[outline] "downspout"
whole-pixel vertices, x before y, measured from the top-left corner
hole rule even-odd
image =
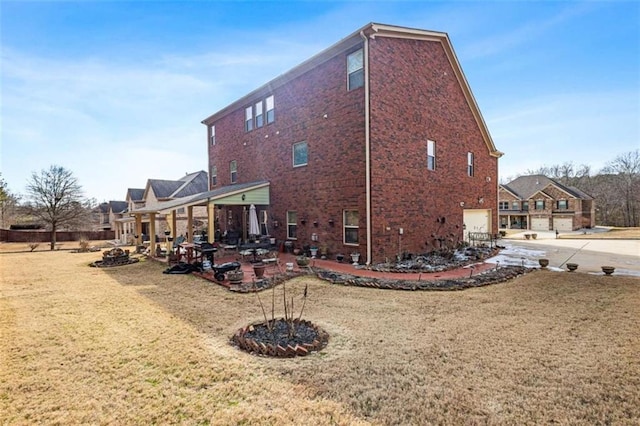
[[[371,214],[371,173],[370,150],[370,116],[369,93],[369,48],[368,39],[364,32],[360,30],[360,35],[364,41],[364,49],[363,47],[364,59],[363,57],[365,67],[364,78],[365,104],[365,159],[366,213],[366,264],[370,265],[372,261],[372,237]]]

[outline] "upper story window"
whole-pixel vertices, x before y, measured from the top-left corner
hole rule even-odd
[[[237,182],[237,160],[234,160],[230,162],[230,170],[231,182],[232,184]]]
[[[266,123],[268,124],[273,123],[275,118],[274,111],[274,96],[272,95],[265,99],[266,119]]]
[[[499,204],[499,209],[502,210],[508,210],[509,208],[509,202],[507,201],[500,201]]]
[[[435,141],[429,140],[427,142],[427,169],[430,170],[435,170],[436,164],[436,149],[435,145],[436,145]]]
[[[344,210],[343,214],[344,232],[344,244],[353,245],[359,244],[359,215],[357,210]]]
[[[287,238],[290,239],[296,239],[297,237],[297,212],[295,211],[287,211]]]
[[[474,176],[474,155],[472,152],[468,152],[467,157],[467,170],[468,176]]]
[[[522,210],[524,211],[528,211],[529,209],[529,202],[527,201],[523,201],[522,204]]]
[[[245,131],[249,131],[253,130],[253,114],[252,107],[250,106],[246,108],[245,109]]]
[[[568,209],[568,201],[566,200],[558,200],[557,203],[557,209],[561,210],[565,210]]]
[[[517,201],[513,201],[512,204],[512,210],[518,210],[520,207],[520,203]]]
[[[217,167],[215,166],[211,166],[210,174],[211,186],[213,187],[217,185]]]
[[[535,209],[538,210],[544,210],[545,206],[545,201],[543,200],[536,200],[535,203]]]
[[[347,58],[348,90],[352,90],[364,86],[364,60],[363,49],[360,49],[348,55]]]
[[[212,146],[216,144],[215,133],[215,126],[213,125],[211,126],[210,127],[210,142]]]
[[[307,142],[303,141],[293,145],[293,166],[296,167],[307,165],[308,151]]]
[[[255,103],[255,124],[256,128],[261,128],[264,124],[263,106],[263,102],[262,101]]]

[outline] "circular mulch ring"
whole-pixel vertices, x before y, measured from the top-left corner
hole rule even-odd
[[[319,327],[308,321],[295,319],[290,323],[283,318],[279,318],[268,322],[269,328],[265,322],[255,323],[238,330],[230,341],[241,349],[254,354],[275,357],[287,357],[304,356],[312,352],[322,350],[328,343],[329,335]],[[290,327],[294,327],[295,333],[290,333]]]

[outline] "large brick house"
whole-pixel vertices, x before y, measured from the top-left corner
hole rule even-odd
[[[208,129],[210,189],[262,181],[268,182],[270,194],[268,205],[259,206],[268,222],[270,234],[280,240],[289,240],[298,246],[317,246],[332,254],[358,252],[362,262],[380,261],[406,252],[419,253],[460,242],[468,231],[497,232],[498,158],[502,155],[494,144],[446,33],[370,23],[325,50],[203,120]],[[239,218],[243,212],[224,208],[219,213],[221,229],[240,226],[240,222],[225,217]]]
[[[575,187],[568,187],[555,180],[542,175],[530,175],[519,177],[505,185],[500,185],[499,192],[499,205],[500,227],[510,229],[526,229],[542,231],[552,230],[563,231],[570,231],[585,228],[595,227],[595,203],[594,198]]]

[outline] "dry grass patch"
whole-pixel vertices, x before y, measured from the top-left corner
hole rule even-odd
[[[509,283],[458,292],[406,292],[335,286],[309,277],[296,279],[287,286],[298,293],[308,283],[309,294],[304,317],[331,333],[329,345],[320,353],[297,359],[273,359],[254,357],[228,345],[234,330],[263,317],[254,294],[235,294],[192,276],[162,275],[163,265],[147,262],[117,268],[99,269],[84,267],[98,254],[55,253],[0,255],[3,271],[0,328],[3,336],[0,354],[10,362],[0,367],[0,420],[8,422],[153,422],[282,424],[351,424],[360,420],[380,424],[530,424],[551,423],[594,424],[598,423],[637,424],[640,418],[640,278],[537,271]],[[71,263],[60,266],[60,259]]]

